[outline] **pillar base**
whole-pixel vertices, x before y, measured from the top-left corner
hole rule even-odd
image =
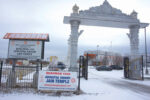
[[[38,79],[39,73],[35,72],[37,73],[34,73],[33,78],[33,82],[32,86],[33,88],[37,88],[38,86]]]
[[[141,71],[139,70],[130,70],[129,75],[129,79],[138,80],[142,80]]]
[[[7,84],[6,82],[7,87],[12,88],[14,88],[16,85],[16,75],[15,71],[10,71],[10,74],[8,75]]]

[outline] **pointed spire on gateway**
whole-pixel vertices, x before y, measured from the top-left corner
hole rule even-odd
[[[108,1],[106,0],[103,2],[103,5],[110,5]]]
[[[73,11],[73,13],[78,13],[79,7],[75,4],[72,9]]]
[[[109,3],[107,2],[109,1],[105,0],[104,3]]]
[[[105,0],[102,5],[100,5],[101,8],[104,12],[104,14],[106,10],[106,14],[108,11],[108,13],[112,12],[112,7],[107,0]]]
[[[134,9],[130,15],[131,17],[137,19],[137,14],[138,14]]]

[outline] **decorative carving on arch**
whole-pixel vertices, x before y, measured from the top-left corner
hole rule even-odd
[[[79,11],[79,15],[83,15],[98,16],[102,16],[103,14],[103,16],[107,15],[114,16],[126,17],[131,18],[131,16],[124,13],[121,13],[123,12],[119,9],[117,9],[111,6],[107,0],[105,0],[102,5],[94,7],[92,7],[87,10],[83,10]]]

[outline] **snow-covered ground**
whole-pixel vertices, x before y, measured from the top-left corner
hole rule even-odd
[[[89,73],[91,74],[89,74],[91,78],[92,77],[97,77],[93,75],[96,75],[104,78],[101,79],[105,78],[109,78],[109,82],[111,80],[115,80],[113,79],[121,81],[125,81],[133,83],[141,84],[142,85],[146,85],[150,86],[150,79],[149,80],[145,79],[144,81],[140,80],[134,80],[124,79],[124,74],[123,70],[119,70],[105,71],[97,71],[93,68],[92,67],[91,65]],[[145,77],[149,77],[150,78],[150,74],[148,75],[146,75],[144,74]],[[92,75],[94,76],[91,76]]]
[[[96,71],[94,68],[93,70],[90,66],[89,73],[89,80],[81,79],[81,89],[83,92],[82,94],[78,95],[72,94],[68,96],[64,95],[54,96],[49,95],[48,93],[46,94],[42,94],[29,92],[19,93],[21,92],[15,92],[4,94],[5,93],[0,93],[0,100],[51,100],[49,99],[56,100],[150,100],[150,80],[139,81],[135,80],[128,80],[123,78],[123,70],[103,71]]]

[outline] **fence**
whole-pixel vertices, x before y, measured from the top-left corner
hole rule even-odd
[[[150,79],[150,56],[148,55],[146,60],[146,56],[145,58],[144,56],[145,59],[143,60],[144,66],[144,78],[146,79]]]
[[[132,56],[128,57],[124,57],[124,77],[127,78],[132,79],[136,79],[141,80],[142,79],[143,80],[144,79],[143,66],[143,56]]]
[[[150,68],[150,56],[147,56],[147,62],[146,60],[147,66],[148,67]]]
[[[150,79],[150,65],[149,67],[150,61],[150,56],[147,57],[147,63],[145,57],[146,56],[137,56],[137,57],[131,60],[130,59],[130,64],[129,65],[133,67],[131,68],[129,68],[127,73],[130,74],[127,76],[131,76],[129,75],[133,76],[131,75],[134,74],[134,76],[138,77],[138,75],[140,75],[139,78],[141,76],[143,80],[146,79]],[[134,70],[135,73],[134,73],[130,70]],[[148,70],[148,74],[146,73]],[[139,73],[141,74],[138,74]]]
[[[33,87],[34,83],[33,85],[33,77],[36,72],[36,65],[32,66],[15,66],[15,68],[12,68],[14,67],[10,64],[8,64],[1,62],[0,69],[0,89],[11,88],[29,88]]]
[[[24,89],[31,88],[36,88],[38,79],[37,73],[39,70],[43,70],[60,71],[68,71],[68,67],[64,66],[66,65],[59,67],[54,67],[45,65],[45,68],[44,66],[40,61],[36,61],[33,63],[27,66],[21,66],[21,65],[19,66],[15,65],[15,67],[13,61],[12,64],[9,64],[3,61],[1,61],[0,64],[0,89],[4,89],[11,88],[9,89],[16,88],[26,88]]]

